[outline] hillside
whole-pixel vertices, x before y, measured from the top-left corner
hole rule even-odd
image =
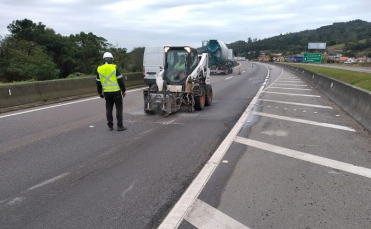
[[[327,43],[327,46],[332,46],[342,44],[342,46],[335,47],[335,49],[340,50],[340,48],[345,56],[347,53],[356,55],[357,53],[366,51],[365,55],[371,55],[371,53],[366,52],[371,46],[371,22],[359,20],[355,20],[347,22],[342,22],[334,23],[331,25],[324,26],[314,30],[307,30],[299,32],[283,34],[262,40],[248,38],[247,41],[237,41],[228,45],[228,48],[233,49],[235,53],[246,57],[250,59],[256,58],[260,51],[265,51],[268,53],[278,53],[291,54],[299,53],[305,50],[309,42],[323,42]],[[365,40],[364,42],[360,42],[360,40]]]

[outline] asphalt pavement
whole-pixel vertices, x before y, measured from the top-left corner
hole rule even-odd
[[[239,68],[243,73],[239,75],[236,67],[234,73],[227,75],[213,75],[210,80],[213,87],[213,104],[201,111],[189,112],[187,108],[166,117],[159,115],[146,115],[143,110],[143,96],[142,89],[129,90],[124,100],[124,123],[129,129],[123,132],[109,131],[106,124],[104,100],[94,97],[52,105],[0,114],[0,228],[155,228],[159,225],[229,132],[257,92],[267,73],[267,68],[261,65],[249,70],[248,63],[244,63]]]
[[[95,97],[31,109],[5,113],[0,116],[0,228],[201,228],[370,228],[371,210],[371,134],[318,91],[296,76],[276,66],[260,63],[242,62],[230,75],[211,75],[214,96],[212,106],[191,113],[185,108],[167,117],[144,114],[142,89],[129,90],[124,100],[124,125],[128,126],[128,131],[108,131],[105,119],[104,100]]]

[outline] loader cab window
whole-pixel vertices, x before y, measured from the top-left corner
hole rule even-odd
[[[192,51],[190,55],[191,60],[190,73],[192,73],[198,65],[199,61],[198,54],[196,50],[192,50]]]
[[[166,55],[166,67],[165,76],[169,81],[174,82],[180,82],[184,80],[186,78],[188,65],[187,64],[188,55],[190,55],[184,50],[169,50]]]

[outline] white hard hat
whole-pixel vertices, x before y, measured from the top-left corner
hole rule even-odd
[[[108,58],[112,58],[113,60],[113,55],[109,52],[105,52],[103,56],[103,59]]]

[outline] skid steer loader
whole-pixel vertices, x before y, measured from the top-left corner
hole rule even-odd
[[[164,46],[165,57],[164,68],[156,77],[156,84],[152,85],[143,91],[144,97],[144,110],[146,114],[161,113],[166,116],[179,110],[182,105],[188,106],[188,110],[192,112],[195,110],[202,110],[206,106],[210,106],[212,102],[212,88],[210,84],[210,70],[208,67],[208,53],[203,53],[202,55],[198,55],[197,50],[188,46],[174,47]]]

